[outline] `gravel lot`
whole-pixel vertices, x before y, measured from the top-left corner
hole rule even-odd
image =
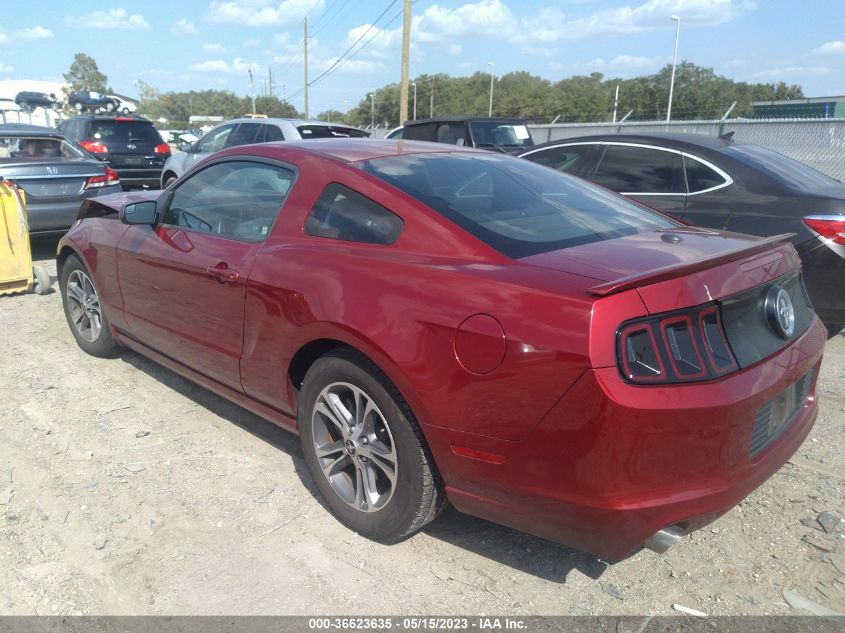
[[[845,336],[828,341],[818,392],[822,412],[811,436],[789,464],[739,506],[707,529],[688,537],[662,557],[646,551],[611,566],[593,556],[448,510],[437,522],[398,546],[382,546],[359,537],[333,519],[315,496],[295,437],[128,351],[115,360],[98,360],[81,353],[67,329],[58,294],[0,297],[0,393],[0,603],[0,614],[515,614],[671,614],[673,602],[711,614],[804,614],[788,605],[782,593],[788,589],[830,609],[845,611],[845,356]],[[54,276],[54,239],[35,243],[36,258],[45,260]],[[821,515],[828,532],[814,519]]]

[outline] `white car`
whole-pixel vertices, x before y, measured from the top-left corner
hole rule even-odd
[[[325,122],[293,119],[244,117],[224,122],[214,128],[194,143],[184,142],[179,145],[180,151],[173,154],[164,165],[161,178],[161,187],[165,188],[200,161],[213,153],[230,147],[257,143],[315,138],[350,137],[369,137],[370,133],[361,129],[344,125]]]
[[[120,112],[124,114],[129,114],[136,113],[138,108],[137,103],[126,99],[117,95],[107,95],[107,97],[117,102],[117,106],[116,111]]]

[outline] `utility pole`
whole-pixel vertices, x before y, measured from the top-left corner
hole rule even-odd
[[[268,66],[268,92],[270,97],[273,97],[273,87],[272,68]]]
[[[668,105],[667,110],[666,122],[669,123],[671,118],[672,105],[674,85],[677,57],[679,34],[681,18],[674,14],[670,19],[676,22],[676,30],[673,57]]]
[[[618,102],[619,92],[619,84],[617,84],[616,87],[614,103],[613,116],[613,121],[611,121],[615,124],[616,123],[617,115]]]
[[[309,118],[308,97],[308,34],[307,15],[304,19],[304,116],[307,120]]]
[[[433,118],[434,98],[434,85],[435,81],[433,77],[431,82],[430,101],[430,118]]]
[[[371,101],[371,130],[375,130],[375,92],[370,93]]]
[[[399,120],[401,126],[407,121],[408,115],[409,79],[409,56],[410,36],[411,14],[411,0],[404,0],[404,12],[401,67],[400,92],[400,107]]]
[[[493,61],[487,63],[491,67],[490,74],[490,79],[489,102],[488,117],[492,117],[493,95],[494,84],[495,74],[495,66]]]
[[[250,81],[249,85],[250,89],[250,94],[252,102],[252,114],[255,115],[256,113],[255,97],[254,90],[254,86],[253,75],[250,68],[248,71]]]

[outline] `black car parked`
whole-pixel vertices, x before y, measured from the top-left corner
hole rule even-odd
[[[37,107],[49,108],[53,109],[58,107],[59,103],[54,94],[48,94],[40,92],[28,91],[21,91],[15,95],[15,103],[25,111],[30,111]]]
[[[94,91],[74,91],[69,94],[67,103],[78,111],[103,109],[109,111],[115,111],[120,105],[119,101]]]
[[[107,161],[109,166],[119,172],[124,189],[147,187],[158,188],[162,169],[171,152],[168,144],[164,142],[151,121],[142,117],[102,114],[83,114],[68,119],[59,126],[59,130],[94,156],[100,160]]]
[[[86,199],[121,191],[117,173],[69,142],[55,129],[31,125],[9,123],[0,125],[0,180],[14,181],[26,194],[30,233],[61,233],[67,230],[76,219],[81,203]]]
[[[766,236],[795,232],[793,243],[802,259],[806,287],[816,311],[833,334],[845,325],[845,185],[799,162],[759,146],[734,143],[730,135],[714,138],[701,135],[637,135],[615,134],[572,138],[545,143],[519,155],[524,158],[590,180],[689,223],[705,227]]]
[[[510,153],[524,150],[535,145],[525,120],[517,118],[508,118],[461,116],[441,116],[429,119],[407,121],[401,131],[395,130],[387,137],[445,143],[455,145],[481,148]]]

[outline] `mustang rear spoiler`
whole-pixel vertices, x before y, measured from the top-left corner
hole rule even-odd
[[[752,255],[770,249],[775,245],[789,242],[796,233],[787,233],[754,241],[746,245],[713,254],[691,262],[669,265],[626,276],[591,287],[586,292],[598,296],[604,296],[645,285],[649,285],[679,277]]]

